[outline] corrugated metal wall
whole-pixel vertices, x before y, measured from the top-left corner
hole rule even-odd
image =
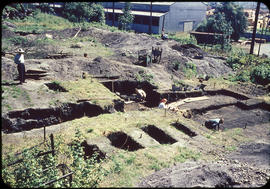
[[[167,14],[159,18],[159,26],[152,26],[152,33],[159,34],[162,32],[163,23],[163,19],[165,18],[164,22],[164,26],[165,32],[177,32],[190,31],[195,29],[199,23],[205,19],[206,15],[206,5],[200,2],[177,2],[170,5],[154,5],[153,3],[152,10],[154,12],[168,12]],[[138,32],[148,33],[149,25],[139,24],[133,24],[132,29]],[[143,11],[150,11],[150,4],[132,4],[132,10]],[[124,9],[124,3],[115,2],[115,9]],[[102,2],[106,12],[106,8],[112,8],[112,2]],[[106,20],[107,25],[111,25],[111,21]],[[117,22],[116,25],[117,27]]]
[[[192,21],[193,25],[192,29],[196,28],[198,24],[204,20],[206,16],[206,7],[203,3],[199,2],[177,2],[170,7],[170,10],[166,16],[165,21],[165,32],[177,32],[187,30],[185,31],[189,30],[183,26],[185,25],[189,28]]]

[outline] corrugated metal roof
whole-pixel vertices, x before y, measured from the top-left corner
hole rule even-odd
[[[152,5],[169,5],[169,6],[175,3],[176,2],[152,2]],[[133,4],[149,4],[150,6],[151,2],[130,2]]]
[[[140,11],[131,11],[131,14],[134,15],[149,16],[150,16],[150,12]],[[166,14],[168,12],[163,13],[157,12],[152,12],[152,16],[155,17],[160,17]],[[112,13],[113,11],[113,9],[105,8],[104,9],[105,12],[109,12]],[[114,9],[114,12],[117,13],[123,13],[122,10],[118,9]]]

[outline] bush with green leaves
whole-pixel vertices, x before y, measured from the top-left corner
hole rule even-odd
[[[145,70],[141,70],[135,75],[135,79],[140,82],[142,82],[146,81],[154,85],[155,85],[153,78],[154,78],[152,74],[149,74],[144,71]]]
[[[191,62],[186,62],[182,68],[182,70],[185,74],[186,77],[190,79],[191,78],[196,76],[197,74],[197,70],[196,65]]]
[[[12,166],[8,166],[8,163],[13,162],[18,158],[11,154],[9,151],[2,160],[2,176],[4,183],[11,187],[20,188],[47,187],[88,187],[98,187],[99,182],[103,175],[103,170],[100,163],[97,163],[96,155],[95,155],[86,159],[85,160],[83,148],[81,144],[83,140],[82,134],[78,128],[75,134],[75,138],[69,146],[63,150],[63,144],[59,141],[63,141],[59,138],[55,141],[55,147],[56,151],[54,156],[51,154],[41,156],[37,158],[37,155],[41,152],[50,150],[50,144],[47,142],[42,145],[36,146],[32,148],[28,149],[24,149],[20,157],[23,158],[23,162]],[[62,156],[67,156],[67,159],[71,160],[71,163],[66,165],[73,171],[71,186],[67,179],[62,179],[55,182],[50,185],[44,185],[45,183],[55,179],[58,179],[62,174],[60,169],[55,167],[60,163],[60,152]]]
[[[104,23],[105,21],[105,16],[104,9],[101,4],[90,2],[65,2],[63,8],[62,13],[65,18],[72,22],[82,22],[86,21],[95,22],[99,22]]]
[[[123,9],[122,8],[123,14],[119,16],[119,28],[123,30],[127,30],[130,29],[130,25],[133,21],[134,17],[131,13],[131,4],[130,2],[126,2]]]
[[[252,82],[264,85],[266,85],[270,83],[270,61],[267,63],[261,64],[255,67],[251,70],[251,80]]]
[[[196,30],[197,31],[203,32],[218,33],[224,33],[231,36],[231,38],[237,41],[240,37],[240,34],[244,32],[247,27],[247,19],[245,15],[244,14],[243,8],[239,6],[233,2],[218,2],[216,6],[213,16],[211,16],[201,23]],[[216,27],[217,25],[215,26],[216,23],[221,26]]]
[[[270,83],[270,59],[268,58],[257,57],[257,56],[249,54],[233,54],[227,58],[227,64],[237,73],[233,76],[230,76],[229,80],[233,81],[237,81],[246,82],[250,81],[257,84],[266,85]]]
[[[197,42],[194,36],[190,35],[189,37],[185,36],[176,36],[176,35],[172,33],[167,36],[169,37],[167,38],[172,39],[180,43],[181,44],[192,44],[196,45],[197,43]],[[159,35],[158,37],[160,37]]]

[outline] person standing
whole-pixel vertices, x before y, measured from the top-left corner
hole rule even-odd
[[[25,72],[24,57],[24,51],[21,47],[17,52],[17,54],[15,56],[14,61],[16,65],[17,63],[17,68],[19,75],[20,84],[25,83],[26,83],[25,80]]]

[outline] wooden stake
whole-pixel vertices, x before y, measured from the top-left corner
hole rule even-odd
[[[44,143],[46,139],[46,126],[44,124]]]

